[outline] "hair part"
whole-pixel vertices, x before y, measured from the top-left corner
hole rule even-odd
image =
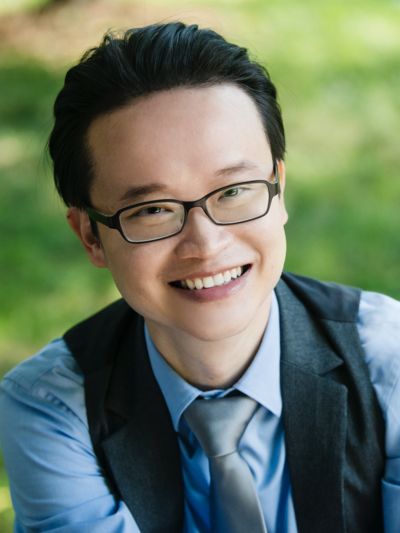
[[[222,36],[209,29],[199,29],[197,25],[186,26],[182,23],[169,23],[132,29],[122,32],[107,32],[99,46],[88,50],[77,64],[67,72],[64,85],[56,99],[54,107],[55,123],[48,142],[49,152],[53,162],[55,185],[65,205],[83,209],[86,203],[90,205],[90,189],[94,174],[94,166],[87,140],[88,127],[98,117],[128,105],[132,100],[157,92],[186,87],[190,88],[210,86],[223,83],[233,84],[245,91],[255,103],[261,117],[270,147],[274,163],[283,160],[285,152],[285,134],[276,90],[266,69],[258,63],[250,60],[246,49],[227,42]],[[98,236],[96,223],[91,225]]]

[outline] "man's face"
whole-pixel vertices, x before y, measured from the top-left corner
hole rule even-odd
[[[127,107],[97,119],[89,129],[88,139],[94,162],[94,179],[91,191],[92,207],[106,214],[113,214],[119,209],[139,202],[166,198],[190,201],[199,199],[217,188],[243,181],[273,179],[273,161],[260,116],[251,98],[239,88],[228,84],[204,88],[176,89],[139,99]],[[269,308],[271,293],[279,279],[283,266],[286,247],[283,227],[287,219],[282,197],[275,196],[268,215],[260,219],[232,226],[216,226],[200,208],[191,209],[183,232],[165,240],[140,244],[128,244],[116,230],[99,225],[104,265],[109,268],[117,286],[125,300],[154,327],[171,328],[175,333],[180,331],[202,340],[217,340],[234,335],[250,327],[258,313]],[[241,277],[223,286],[191,290],[180,288],[178,281],[213,276],[241,266],[245,271]],[[156,184],[158,188],[142,197],[129,195],[129,189]],[[284,185],[284,166],[280,164],[281,180]]]

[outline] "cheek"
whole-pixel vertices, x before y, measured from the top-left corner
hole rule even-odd
[[[163,288],[160,276],[165,263],[162,248],[158,246],[156,251],[152,245],[131,245],[125,242],[121,245],[114,243],[104,246],[106,253],[108,267],[118,289],[123,297],[133,309],[145,316],[152,315],[152,309],[160,306],[161,300],[157,296]]]
[[[243,225],[244,232],[243,239],[256,253],[262,266],[265,267],[283,268],[286,251],[286,239],[283,222],[280,210],[274,206],[267,215],[248,224]]]

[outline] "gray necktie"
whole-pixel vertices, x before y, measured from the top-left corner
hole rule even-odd
[[[184,418],[200,443],[205,454],[209,458],[211,479],[210,494],[210,516],[212,533],[267,533],[263,515],[251,472],[247,464],[237,451],[239,442],[259,403],[246,396],[242,395],[220,399],[204,400],[196,400],[185,411]]]

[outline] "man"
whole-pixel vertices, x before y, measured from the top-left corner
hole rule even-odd
[[[1,409],[2,444],[16,516],[15,532],[184,532],[320,533],[400,531],[400,305],[389,297],[282,273],[285,255],[284,132],[275,89],[264,69],[249,59],[245,50],[226,42],[216,33],[177,23],[130,30],[119,37],[111,34],[69,71],[55,105],[55,123],[49,145],[57,188],[68,207],[67,218],[94,266],[109,268],[123,299],[75,327],[8,374],[2,384]]]

